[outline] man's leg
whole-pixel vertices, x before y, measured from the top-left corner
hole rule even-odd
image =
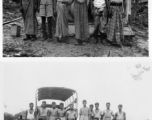
[[[47,18],[48,22],[48,41],[52,41],[52,17],[49,17]]]
[[[42,32],[43,36],[42,37],[43,39],[41,40],[46,40],[47,39],[46,26],[46,17],[41,17],[42,19]]]
[[[26,34],[26,37],[22,39],[25,41],[30,40],[31,39],[30,35]]]
[[[98,43],[98,35],[99,29],[100,17],[98,15],[94,15],[94,30],[91,36],[95,38],[96,39],[96,43]]]

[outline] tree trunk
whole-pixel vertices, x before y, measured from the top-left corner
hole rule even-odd
[[[133,21],[135,20],[135,16],[137,9],[139,1],[140,0],[135,0],[133,4],[133,8],[131,16],[131,24],[132,22]]]

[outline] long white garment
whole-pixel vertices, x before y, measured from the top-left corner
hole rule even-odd
[[[131,0],[126,0],[126,13],[127,11],[126,16],[124,20],[125,24],[129,23],[128,22],[128,18],[130,14],[131,16]]]
[[[34,120],[35,119],[34,112],[35,114],[35,110],[34,109],[32,113],[30,113],[30,110],[27,110],[27,119],[30,120]]]

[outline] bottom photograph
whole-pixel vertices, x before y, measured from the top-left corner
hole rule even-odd
[[[152,101],[151,97],[152,93],[151,83],[152,77],[151,66],[152,68],[152,63],[148,62],[20,62],[16,63],[12,62],[6,63],[1,63],[2,68],[4,86],[3,99],[4,120],[150,120],[151,109]]]

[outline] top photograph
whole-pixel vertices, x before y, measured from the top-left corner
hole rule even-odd
[[[3,58],[10,57],[149,57],[149,36],[148,5],[148,0],[3,0]]]

